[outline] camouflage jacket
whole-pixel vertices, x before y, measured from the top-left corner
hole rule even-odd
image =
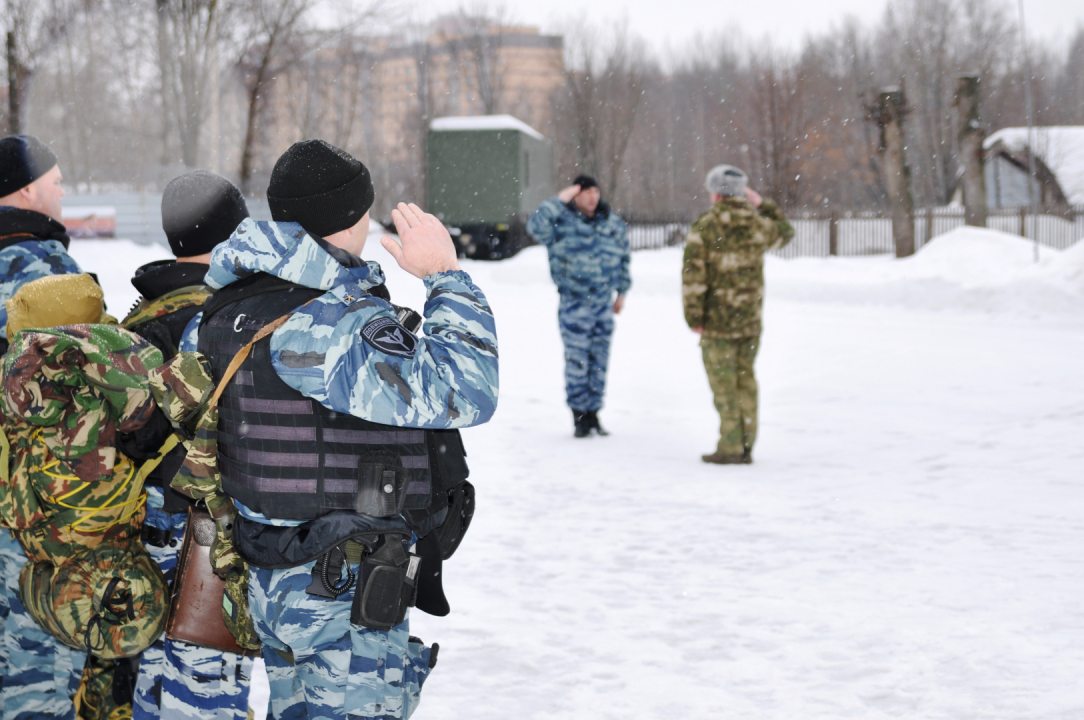
[[[179,263],[173,260],[151,262],[139,268],[131,282],[142,296],[120,324],[127,329],[136,329],[150,323],[165,321],[171,343],[176,351],[189,340],[188,336],[191,319],[205,303],[213,290],[202,282],[208,266],[200,263]],[[182,319],[179,325],[168,321],[175,318]]]
[[[163,362],[159,351],[134,334],[114,326],[94,324],[19,331],[13,339],[0,376],[0,424],[7,440],[8,473],[0,482],[0,523],[14,530],[32,560],[71,556],[76,549],[96,546],[113,535],[105,531],[138,529],[142,514],[141,478],[132,462],[117,450],[117,434],[142,428],[155,408],[148,384],[148,372]]]
[[[228,241],[214,249],[205,282],[217,289],[259,271],[326,293],[295,311],[291,319],[271,335],[271,356],[276,373],[291,387],[331,409],[380,424],[429,429],[462,428],[487,422],[496,410],[498,387],[498,361],[496,328],[489,302],[464,271],[434,273],[423,278],[428,292],[422,337],[415,337],[399,324],[391,304],[367,293],[385,280],[376,262],[348,268],[339,263],[296,223],[259,222],[246,218]]]
[[[729,197],[722,200],[696,220],[686,238],[682,276],[682,289],[685,320],[691,328],[704,327],[703,336],[708,338],[731,339],[754,337],[761,333],[761,314],[764,292],[763,262],[766,251],[784,246],[795,234],[774,201],[765,200],[758,211],[746,198]]]
[[[161,351],[167,361],[180,351],[195,351],[198,326],[203,307],[213,291],[202,282],[207,269],[207,264],[164,260],[145,264],[137,270],[131,282],[142,296],[122,322],[121,326],[138,334]],[[164,511],[170,513],[187,512],[186,502],[167,489],[184,460],[186,452],[184,445],[178,445],[147,475],[146,485],[165,489]],[[134,434],[135,449],[147,452],[158,449],[168,438],[169,426],[153,421]],[[173,522],[152,511],[147,514],[151,524]]]
[[[6,303],[23,284],[45,276],[83,272],[78,265],[67,253],[69,239],[62,224],[41,213],[10,207],[0,207],[0,338],[6,339],[7,314]]]
[[[613,292],[624,295],[631,287],[630,256],[626,223],[602,201],[592,218],[585,217],[572,203],[563,203],[556,197],[544,202],[527,222],[527,229],[532,237],[547,248],[551,275],[560,292],[582,297],[609,300]]]

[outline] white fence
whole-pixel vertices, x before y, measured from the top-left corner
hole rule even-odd
[[[777,253],[784,257],[813,257],[869,255],[894,252],[891,218],[884,212],[868,212],[797,213],[789,218],[795,229],[795,239]],[[995,210],[988,216],[987,227],[1011,234],[1038,239],[1040,244],[1059,249],[1067,248],[1084,237],[1084,207],[1076,206],[1058,214],[1041,214],[1036,217],[1025,210]],[[628,217],[630,245],[634,251],[681,245],[689,228],[689,219],[672,213],[658,216]],[[931,239],[964,225],[963,209],[959,207],[939,207],[916,210],[915,223],[916,251]]]

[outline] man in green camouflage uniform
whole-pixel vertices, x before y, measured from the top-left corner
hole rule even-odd
[[[719,464],[747,464],[753,462],[751,454],[757,431],[757,386],[754,374],[754,361],[759,347],[764,286],[763,263],[766,251],[784,246],[793,237],[794,231],[774,202],[765,200],[748,187],[746,174],[733,166],[721,165],[710,170],[705,183],[714,206],[695,221],[687,237],[682,274],[684,316],[689,327],[700,335],[704,363],[720,420],[720,438],[715,452],[701,457],[704,462]]]

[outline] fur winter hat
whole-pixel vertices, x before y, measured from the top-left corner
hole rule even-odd
[[[729,197],[739,196],[743,194],[748,182],[747,175],[740,169],[730,165],[722,164],[711,169],[707,176],[705,186],[709,192]]]

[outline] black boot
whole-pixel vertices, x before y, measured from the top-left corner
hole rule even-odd
[[[574,421],[574,437],[579,438],[584,438],[589,435],[591,427],[589,413],[585,412],[573,411]]]
[[[599,436],[609,436],[608,432],[600,426],[597,414],[597,411],[590,411],[586,414],[589,416],[589,429],[594,429]]]

